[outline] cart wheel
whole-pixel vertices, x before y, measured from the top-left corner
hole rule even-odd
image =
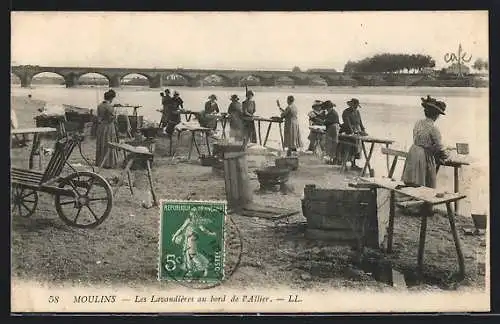
[[[75,172],[63,179],[59,185],[60,188],[73,190],[75,196],[69,196],[63,193],[56,193],[55,198],[55,204],[58,215],[67,225],[80,228],[94,228],[100,225],[109,215],[111,211],[113,203],[113,198],[111,186],[102,176],[92,172]]]
[[[13,185],[11,189],[12,198],[11,203],[11,211],[12,215],[18,215],[25,218],[29,217],[33,214],[36,209],[38,201],[38,194],[35,190],[16,185]]]

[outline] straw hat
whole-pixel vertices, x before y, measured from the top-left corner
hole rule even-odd
[[[351,100],[347,101],[347,103],[349,106],[353,105],[358,107],[362,107],[359,104],[359,100],[356,98],[352,98]]]
[[[313,105],[312,103],[312,107],[320,107],[323,103],[323,101],[319,100],[314,100]]]

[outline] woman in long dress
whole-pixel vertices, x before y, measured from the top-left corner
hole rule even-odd
[[[323,107],[327,112],[324,124],[325,124],[326,128],[326,152],[328,159],[328,164],[335,164],[339,162],[337,157],[338,155],[338,148],[339,136],[340,122],[338,114],[334,108],[336,106],[330,101],[326,101],[323,105]]]
[[[287,156],[291,156],[292,152],[296,152],[298,148],[302,148],[302,143],[300,133],[298,119],[298,111],[296,106],[294,102],[294,97],[290,95],[287,98],[287,107],[283,110],[279,105],[278,101],[278,106],[281,112],[281,116],[284,120],[284,145],[287,149]]]
[[[205,107],[204,110],[201,115],[200,125],[211,129],[216,130],[217,126],[217,115],[220,111],[217,102],[217,97],[213,94],[211,95],[210,95],[208,99],[210,99],[205,103]]]
[[[256,132],[255,123],[252,118],[256,111],[256,105],[254,99],[254,92],[250,90],[246,92],[246,99],[242,103],[243,118],[244,134],[246,141],[253,143],[257,143],[257,136]]]
[[[447,158],[447,153],[442,144],[440,131],[434,124],[440,115],[445,115],[446,104],[429,96],[426,98],[421,98],[422,102],[421,104],[424,109],[424,114],[426,118],[417,121],[413,129],[413,144],[408,152],[403,171],[402,180],[406,185],[415,186],[424,186],[432,188],[436,188],[436,183],[437,165],[443,162]]]
[[[116,95],[115,91],[111,89],[104,94],[104,100],[97,108],[97,120],[98,124],[96,132],[96,165],[100,166],[104,158],[107,156],[106,160],[103,166],[105,168],[115,168],[118,160],[117,153],[113,148],[109,147],[108,142],[118,142],[115,125],[115,120],[114,107],[112,106],[112,102]]]
[[[341,128],[341,132],[344,132],[348,135],[357,135],[366,136],[367,134],[358,108],[360,108],[359,99],[353,98],[347,102],[348,108],[345,109],[342,114],[343,124]],[[341,143],[343,158],[344,159],[351,162],[351,169],[356,170],[361,170],[361,168],[356,165],[356,160],[361,158],[362,144],[359,139],[348,139]]]
[[[242,110],[242,106],[237,95],[233,94],[230,99],[231,103],[228,108],[228,112],[230,119],[229,118],[230,133],[230,137],[237,141],[243,141],[243,129]]]

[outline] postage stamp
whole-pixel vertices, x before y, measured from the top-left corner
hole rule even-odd
[[[163,201],[161,205],[160,235],[159,242],[159,280],[213,282],[221,282],[224,278],[224,232],[226,212],[226,202],[220,201]]]

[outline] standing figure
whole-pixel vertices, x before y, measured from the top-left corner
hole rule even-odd
[[[114,107],[112,106],[112,102],[116,95],[115,91],[111,89],[104,93],[104,100],[97,108],[97,121],[98,125],[96,131],[96,165],[99,166],[107,155],[106,163],[102,166],[105,168],[114,168],[117,164],[117,152],[113,148],[109,147],[108,142],[116,142],[118,141],[116,132]]]
[[[160,128],[164,128],[167,126],[168,120],[168,114],[170,107],[172,104],[172,99],[170,95],[170,91],[171,90],[167,89],[163,92],[165,93],[160,93],[160,94],[162,98],[162,107],[163,107],[162,111],[162,115],[160,123]]]
[[[319,100],[315,100],[312,106],[312,110],[308,114],[309,122],[309,126],[323,126],[325,117],[325,110],[322,109],[323,102]],[[315,145],[319,142],[322,150],[324,150],[323,143],[323,134],[317,131],[311,130],[307,140],[311,141],[307,150],[312,152],[316,149]]]
[[[245,140],[253,143],[257,143],[257,136],[256,132],[255,123],[252,118],[256,111],[256,105],[254,99],[254,92],[250,90],[246,92],[246,99],[242,103],[243,119],[244,132]]]
[[[287,107],[283,110],[279,105],[279,101],[277,102],[279,108],[281,112],[281,116],[284,120],[284,145],[287,150],[287,156],[291,156],[293,152],[297,152],[297,149],[302,147],[302,144],[298,120],[298,111],[296,106],[294,102],[294,97],[290,95],[287,98]]]
[[[209,259],[199,250],[197,241],[201,233],[212,236],[217,235],[213,232],[208,230],[204,225],[204,219],[200,217],[197,208],[193,207],[189,212],[189,216],[182,225],[175,233],[172,238],[172,242],[182,246],[182,259],[183,261],[182,266],[186,272],[186,277],[190,277],[195,273],[201,272],[205,278],[208,273],[208,267],[210,263]]]
[[[328,164],[340,164],[340,158],[338,152],[339,133],[340,127],[340,123],[339,116],[335,109],[333,108],[337,106],[330,101],[326,101],[323,105],[324,109],[326,109],[326,116],[325,120],[326,132],[326,151],[328,158]]]
[[[203,127],[209,128],[215,130],[216,130],[217,126],[217,120],[218,116],[217,115],[220,111],[217,102],[217,97],[213,94],[208,97],[209,100],[205,103],[205,107],[204,110],[201,114],[200,125]]]
[[[366,136],[365,128],[362,122],[362,119],[358,108],[360,108],[359,99],[353,98],[347,102],[348,107],[344,110],[342,115],[343,123],[341,130],[341,132],[344,132],[349,135],[357,135]],[[345,140],[342,144],[342,149],[343,159],[351,162],[351,169],[356,170],[361,170],[361,168],[356,165],[356,160],[361,158],[362,145],[361,140],[357,139],[351,139]]]
[[[229,120],[230,131],[229,136],[238,142],[243,140],[244,131],[243,127],[242,112],[242,105],[239,101],[238,95],[234,94],[230,98],[231,102],[228,108]]]
[[[445,115],[446,104],[428,96],[425,98],[421,98],[422,102],[421,104],[424,109],[424,114],[426,118],[417,121],[413,129],[413,144],[408,152],[403,171],[402,180],[406,185],[417,186],[424,186],[432,188],[436,188],[436,181],[437,165],[442,164],[447,157],[447,153],[443,147],[441,140],[441,135],[439,130],[434,124],[440,115]]]
[[[183,108],[183,101],[180,97],[179,93],[176,91],[174,91],[174,95],[170,101],[168,110],[167,115],[167,121],[165,131],[168,136],[172,136],[174,132],[175,128],[181,121],[181,116],[180,114]]]

